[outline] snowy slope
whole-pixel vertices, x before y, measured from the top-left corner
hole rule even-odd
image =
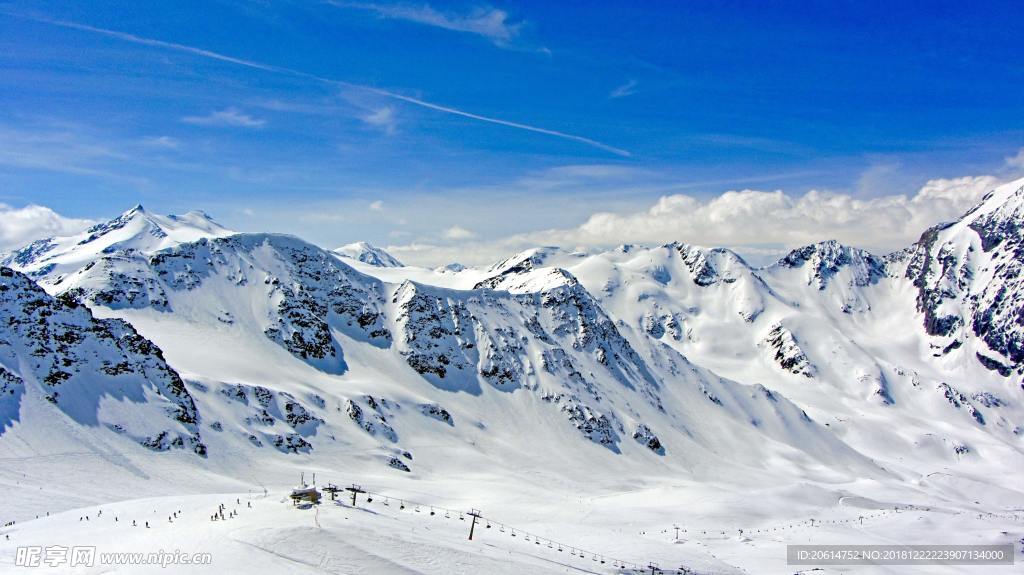
[[[46,403],[5,400],[8,423],[0,433],[0,457],[16,464],[0,472],[0,484],[26,495],[10,512],[20,518],[86,504],[121,500],[109,484],[170,496],[175,506],[187,495],[289,486],[300,468],[374,484],[410,499],[427,495],[457,506],[483,505],[524,526],[578,534],[583,541],[723,573],[756,570],[786,542],[841,540],[845,532],[796,531],[764,538],[714,536],[720,530],[753,529],[825,515],[848,520],[901,505],[915,505],[923,543],[952,528],[990,542],[975,512],[1009,513],[1024,506],[1016,480],[1024,466],[1019,348],[1021,183],[997,189],[959,222],[929,231],[918,245],[884,258],[830,241],[796,249],[774,265],[755,270],[731,250],[675,243],[652,248],[629,246],[591,255],[550,248],[528,250],[485,268],[450,267],[433,270],[404,266],[368,244],[329,252],[291,236],[230,233],[204,216],[160,217],[136,209],[79,237],[44,240],[13,254],[8,262],[35,277],[56,303],[92,316],[74,321],[126,321],[156,346],[194,404],[194,427],[183,427],[205,446],[205,459],[183,449],[157,454],[106,426],[45,426]],[[373,526],[363,535],[337,524],[321,528],[360,547],[359,562],[336,571],[440,572],[456,563],[502,572],[481,549],[431,547],[414,522],[396,518],[405,535],[384,538]],[[260,521],[281,521],[281,532],[260,534],[259,551],[307,569],[311,559],[292,556],[296,535],[279,509]],[[75,460],[76,476],[52,481],[57,490],[85,481],[97,484],[64,503],[26,488],[24,474],[57,475]],[[8,396],[21,398],[25,369],[2,356]],[[704,527],[702,535],[675,546],[665,534],[675,522]],[[103,404],[118,394],[102,379],[74,378]],[[515,554],[507,569],[544,572],[547,559]],[[899,537],[900,523],[885,532],[861,532],[874,542]],[[366,545],[411,546],[404,559]],[[33,317],[33,308],[21,305],[8,312],[15,322]],[[141,414],[161,405],[159,397],[133,406]],[[184,545],[194,540],[175,527],[169,535]],[[23,291],[43,292],[15,274]],[[249,565],[241,553],[232,553],[232,564]],[[431,553],[444,553],[447,560],[432,565]],[[770,572],[788,572],[776,561]]]
[[[66,298],[53,298],[24,275],[7,268],[0,268],[0,324],[4,325],[0,342],[0,432],[25,425],[46,426],[46,420],[30,421],[22,404],[30,402],[47,413],[46,419],[66,417],[83,426],[104,427],[113,434],[126,436],[148,448],[158,451],[175,448],[187,448],[204,457],[207,450],[201,439],[197,424],[198,417],[193,399],[177,373],[167,365],[159,348],[136,332],[129,324],[117,319],[96,320],[87,309]]]

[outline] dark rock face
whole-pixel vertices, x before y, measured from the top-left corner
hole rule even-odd
[[[548,393],[541,397],[542,401],[559,406],[560,411],[565,415],[570,423],[585,437],[593,442],[606,447],[614,452],[619,453],[618,444],[620,440],[613,423],[613,419],[583,403],[578,396],[559,393],[555,394]]]
[[[454,419],[448,411],[439,405],[433,404],[426,404],[421,406],[421,412],[425,415],[443,422],[451,426],[454,426]]]
[[[1012,366],[990,357],[979,355],[978,360],[988,368],[1005,375],[1024,364],[1024,240],[1020,232],[1024,222],[1024,188],[1020,188],[996,205],[990,205],[995,199],[989,196],[964,217],[969,223],[952,237],[942,234],[954,224],[941,225],[928,230],[910,250],[906,275],[918,289],[917,306],[924,315],[925,330],[932,335],[951,336],[961,329],[968,329],[985,342],[992,351],[1003,356]],[[991,278],[979,285],[975,280],[979,277]]]
[[[917,304],[918,310],[924,314],[924,325],[926,332],[932,335],[948,336],[965,323],[961,317],[951,314],[942,314],[939,309],[945,299],[954,298],[964,289],[972,276],[972,272],[950,253],[948,248],[942,249],[936,245],[941,231],[948,228],[950,224],[944,224],[930,229],[924,233],[918,243],[910,249],[910,258],[907,268],[907,276],[918,289]]]
[[[52,237],[44,239],[37,240],[25,247],[10,254],[3,262],[3,266],[26,266],[40,259],[53,250],[57,246]]]
[[[1003,355],[1015,364],[1024,363],[1024,273],[1024,236],[1020,233],[1024,222],[1024,188],[1018,190],[1011,199],[999,209],[979,217],[969,225],[981,240],[983,250],[991,256],[990,268],[993,273],[992,279],[975,298],[977,307],[970,321],[974,332],[986,342],[991,349]]]
[[[264,334],[293,354],[328,372],[341,373],[346,369],[341,350],[331,332],[332,327],[379,346],[390,345],[391,335],[385,324],[380,282],[356,272],[325,251],[293,238],[268,234],[240,234],[222,238],[200,240],[159,251],[149,257],[130,250],[103,257],[81,270],[69,282],[78,286],[67,290],[69,296],[96,305],[112,308],[150,308],[171,312],[171,293],[196,290],[215,277],[240,288],[253,284],[265,286],[267,299],[276,303],[276,313]],[[275,271],[272,275],[255,267],[252,262],[267,258],[265,265]],[[235,320],[226,315],[221,321],[230,324]]]
[[[985,420],[982,414],[969,400],[965,395],[946,383],[940,383],[936,388],[955,409],[963,409],[969,413],[979,425],[985,425]],[[992,403],[987,396],[982,396],[983,400],[988,402],[991,406]]]
[[[664,454],[665,450],[659,438],[644,424],[639,424],[632,436],[638,443],[643,445],[652,451],[659,454]]]
[[[188,448],[200,455],[207,453],[198,430],[198,413],[193,399],[177,372],[168,366],[160,349],[121,319],[95,319],[88,309],[69,298],[53,298],[25,275],[4,267],[0,271],[0,362],[7,366],[20,365],[25,372],[16,375],[5,368],[0,376],[0,391],[7,390],[8,397],[19,395],[27,378],[38,382],[45,398],[80,424],[99,425],[100,398],[109,396],[139,403],[156,403],[161,405],[168,421],[152,423],[171,426],[144,436],[134,432],[133,439],[152,449]],[[107,421],[108,426],[123,431],[127,426]]]
[[[853,285],[862,287],[876,283],[887,274],[884,260],[863,250],[842,245],[834,240],[815,244],[809,245],[792,251],[779,262],[781,266],[793,268],[807,267],[809,272],[809,281],[823,291],[831,280],[844,268],[850,266],[853,270]]]
[[[608,416],[594,410],[588,406],[571,401],[561,404],[561,409],[566,415],[571,423],[586,437],[596,443],[613,448],[619,443],[619,438]]]
[[[565,385],[589,387],[581,367],[588,364],[610,373],[626,387],[642,389],[654,399],[654,389],[658,386],[643,360],[587,291],[574,278],[562,276],[566,281],[544,286],[539,292],[515,293],[488,290],[459,292],[406,282],[396,290],[393,299],[398,311],[396,322],[399,350],[413,369],[444,389],[480,393],[479,380],[506,391],[528,385],[538,372],[565,373]],[[527,350],[531,341],[542,343],[539,363]]]
[[[738,279],[733,270],[734,266],[746,268],[746,263],[736,254],[730,250],[720,248],[706,249],[683,244],[674,246],[682,258],[683,262],[690,272],[693,281],[697,286],[706,287],[722,283],[733,283]]]
[[[405,472],[411,472],[411,470],[407,464],[396,457],[391,457],[388,462],[388,466],[395,469]]]
[[[764,342],[774,352],[773,359],[783,370],[810,378],[815,376],[815,369],[794,336],[781,322],[772,327]]]
[[[392,442],[398,442],[397,432],[388,424],[385,408],[382,403],[377,403],[372,396],[366,396],[363,401],[367,408],[362,407],[354,400],[350,399],[346,400],[345,411],[351,420],[372,436],[380,436]]]

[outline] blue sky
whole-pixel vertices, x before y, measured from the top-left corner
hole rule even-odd
[[[983,186],[1019,175],[1024,167],[1023,29],[1019,2],[708,2],[285,2],[183,0],[176,2],[5,2],[0,6],[0,200],[9,211],[37,204],[74,220],[111,217],[137,203],[164,214],[202,208],[233,229],[293,232],[325,246],[363,239],[393,248],[405,259],[433,264],[458,256],[477,261],[531,242],[603,243],[671,241],[779,248],[834,235],[864,246],[890,249],[920,229],[834,230],[826,218],[794,234],[729,235],[684,218],[660,221],[657,234],[643,221],[676,198],[690,198],[712,219],[733,208],[721,195],[731,190],[782,191],[780,222],[804,204],[839,198],[870,219],[890,198],[902,196],[913,224],[954,216]],[[951,181],[959,196],[932,194],[942,206],[917,197],[930,180]],[[769,196],[725,196],[744,210]],[[608,223],[600,234],[580,232],[596,218]],[[961,182],[963,176],[992,178]]]

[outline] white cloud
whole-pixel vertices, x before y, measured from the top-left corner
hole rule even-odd
[[[917,240],[922,232],[939,222],[955,219],[977,203],[984,194],[1001,182],[994,175],[930,180],[912,196],[894,195],[864,199],[852,195],[812,190],[802,195],[790,195],[780,190],[772,191],[745,190],[729,192],[707,199],[681,194],[664,195],[643,210],[594,212],[579,226],[516,234],[496,239],[460,243],[456,237],[451,244],[437,245],[422,241],[386,248],[399,258],[413,264],[434,266],[455,261],[467,264],[490,263],[521,249],[542,245],[584,246],[590,249],[602,249],[625,243],[656,245],[676,241],[700,245],[730,247],[761,260],[782,250],[829,239],[883,253],[904,247]]]
[[[391,106],[383,106],[359,117],[362,121],[369,125],[380,129],[389,135],[395,133],[397,126],[397,120],[394,108]]]
[[[256,118],[237,109],[237,108],[230,107],[223,110],[211,112],[210,114],[203,116],[187,116],[182,118],[183,122],[195,125],[205,126],[228,127],[259,128],[266,124],[266,120]]]
[[[631,79],[612,90],[609,94],[609,98],[615,99],[629,96],[636,93],[637,80]]]
[[[382,18],[407,21],[454,31],[469,33],[484,37],[499,45],[505,45],[517,35],[522,24],[509,22],[507,13],[503,10],[487,7],[478,7],[466,13],[441,12],[426,4],[417,5],[405,4],[387,4],[337,1],[331,3],[336,6],[369,11]]]
[[[976,203],[985,192],[999,183],[992,175],[930,181],[912,197],[896,195],[865,199],[849,195],[812,190],[800,196],[792,196],[780,191],[767,192],[753,190],[729,191],[706,201],[682,194],[663,196],[647,210],[633,213],[596,213],[580,226],[567,230],[555,230],[538,234],[542,244],[555,240],[562,244],[656,243],[677,240],[706,245],[736,245],[773,243],[795,246],[828,239],[837,239],[845,243],[878,249],[894,249],[915,240],[924,230],[938,222],[957,217]]]
[[[445,238],[453,240],[461,240],[470,239],[476,237],[475,233],[462,227],[455,225],[445,230],[444,235]]]
[[[379,212],[383,211],[384,207],[384,203],[380,200],[377,200],[370,203],[368,207],[370,210]]]
[[[28,205],[18,209],[0,202],[0,251],[9,251],[22,247],[35,240],[53,236],[69,235],[77,233],[94,224],[94,220],[70,218],[64,217],[47,207],[36,205]]]

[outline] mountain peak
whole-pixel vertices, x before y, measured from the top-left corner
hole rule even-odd
[[[404,267],[404,264],[386,251],[362,240],[336,248],[333,252],[339,256],[355,260],[370,265],[378,267]]]
[[[830,279],[845,268],[850,267],[854,270],[854,284],[862,286],[873,283],[886,274],[884,260],[862,249],[845,245],[834,239],[830,239],[798,248],[793,250],[775,264],[775,267],[786,268],[801,268],[807,266],[809,276],[807,282],[816,284],[821,290],[828,285]]]
[[[4,263],[37,279],[45,277],[56,277],[75,270],[93,260],[99,255],[130,250],[147,253],[203,238],[222,237],[236,233],[219,224],[203,212],[194,211],[181,216],[163,216],[147,212],[140,203],[116,217],[97,224],[78,234],[39,240],[11,254]]]

